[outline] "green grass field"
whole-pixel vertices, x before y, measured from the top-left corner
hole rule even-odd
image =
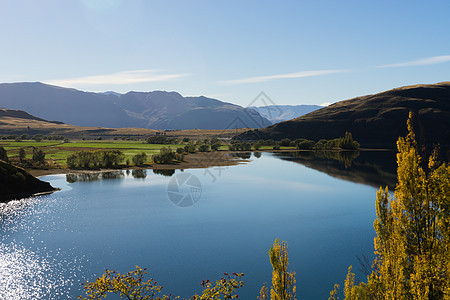
[[[45,141],[37,142],[33,140],[25,140],[20,142],[13,140],[0,140],[0,146],[4,147],[7,152],[8,157],[13,160],[18,160],[19,149],[24,147],[26,154],[26,159],[31,159],[33,152],[33,146],[43,151],[46,155],[45,157],[47,162],[54,166],[64,168],[66,167],[66,158],[77,151],[88,150],[119,150],[123,152],[125,156],[124,162],[128,160],[131,161],[133,156],[145,151],[149,159],[153,154],[157,154],[162,147],[171,147],[174,151],[179,147],[184,147],[184,144],[170,145],[154,144],[150,144],[140,141],[107,140],[95,141],[74,140],[68,142],[58,141]],[[272,150],[274,146],[262,146],[260,150]],[[281,150],[290,150],[295,149],[295,147],[280,147]],[[228,150],[228,146],[222,145],[219,150]]]
[[[160,148],[170,146],[174,151],[179,147],[185,147],[181,144],[175,145],[149,144],[143,142],[129,141],[90,141],[76,140],[68,142],[58,141],[44,141],[38,142],[31,140],[27,140],[19,142],[11,140],[0,140],[0,146],[3,146],[7,152],[9,158],[13,159],[18,157],[19,149],[24,147],[26,154],[26,159],[32,159],[33,146],[43,151],[46,155],[46,161],[50,160],[62,167],[66,167],[66,160],[68,156],[78,151],[87,150],[121,150],[125,155],[125,162],[127,159],[131,160],[134,155],[142,152],[146,153],[148,157],[159,152]]]

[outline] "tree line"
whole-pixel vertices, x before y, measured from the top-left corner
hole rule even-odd
[[[27,160],[26,157],[26,152],[25,148],[20,148],[18,152],[18,156],[20,164],[33,165],[43,165],[47,162],[45,162],[45,157],[46,155],[42,150],[35,147],[31,147],[32,149],[32,156],[31,160]],[[10,160],[8,156],[6,151],[3,146],[0,146],[0,160],[2,160],[10,164]]]
[[[280,141],[275,141],[272,139],[264,140],[260,140],[255,142],[245,141],[232,140],[229,146],[229,151],[251,151],[252,149],[257,150],[264,146],[272,146],[272,150],[278,150],[282,147],[295,147],[296,149],[307,150],[331,150],[335,149],[350,150],[356,150],[360,148],[360,144],[354,140],[350,132],[346,132],[344,137],[335,138],[330,140],[322,139],[315,143],[313,140],[304,139],[300,139],[292,140],[288,138],[285,138]]]
[[[118,150],[97,150],[93,151],[78,151],[75,153],[68,156],[66,161],[69,168],[90,168],[107,167],[111,167],[116,166],[123,162],[125,156],[122,151]]]

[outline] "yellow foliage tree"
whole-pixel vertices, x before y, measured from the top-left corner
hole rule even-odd
[[[277,237],[269,251],[270,261],[273,269],[272,276],[272,286],[270,290],[270,300],[281,300],[296,299],[296,286],[295,271],[291,272],[289,269],[288,250],[288,245],[284,240],[281,244]],[[268,299],[268,287],[263,286],[260,291],[259,300],[264,300]]]
[[[160,295],[162,288],[154,279],[144,280],[144,276],[148,273],[146,270],[136,266],[136,270],[123,274],[108,270],[100,277],[93,282],[87,282],[84,286],[87,297],[80,296],[77,298],[82,300],[97,299],[105,299],[110,294],[114,294],[119,295],[121,299],[136,300],[171,300],[180,299],[180,296],[166,295]],[[201,283],[204,289],[201,295],[195,295],[189,298],[192,300],[207,300],[238,299],[238,295],[236,294],[236,290],[244,286],[244,282],[239,280],[245,274],[241,273],[224,273],[224,277],[216,281],[214,285],[209,279]]]
[[[151,299],[158,300],[164,300],[177,299],[180,297],[171,298],[168,296],[161,296],[163,297],[156,296],[160,293],[162,286],[157,285],[153,278],[143,282],[143,277],[147,273],[146,269],[142,269],[137,266],[135,271],[131,271],[125,274],[117,273],[114,271],[106,270],[104,274],[93,282],[85,284],[84,288],[86,291],[87,297],[80,296],[77,298],[82,300],[97,299],[105,299],[109,293],[117,294],[124,299],[143,299],[147,300]]]
[[[407,121],[408,133],[405,138],[400,137],[397,143],[398,152],[397,157],[397,175],[398,183],[395,190],[394,197],[390,196],[388,189],[384,190],[380,189],[377,194],[376,207],[377,218],[374,223],[376,234],[374,244],[376,257],[373,266],[374,270],[368,278],[368,282],[355,286],[348,274],[346,282],[345,299],[450,299],[450,166],[444,163],[440,163],[437,158],[438,154],[435,150],[426,163],[419,152],[412,127],[412,113]]]
[[[267,287],[266,286],[262,286],[264,287],[261,287],[259,297],[258,295],[257,300],[269,300],[269,292]]]
[[[339,300],[339,295],[338,297],[339,290],[339,286],[340,288],[339,284],[335,284],[334,287],[335,288],[331,291],[330,292],[330,296],[328,300]]]

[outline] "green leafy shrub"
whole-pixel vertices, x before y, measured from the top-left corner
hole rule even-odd
[[[297,144],[297,149],[301,149],[308,150],[314,149],[314,148],[316,144],[314,141],[310,140],[304,140]]]
[[[118,150],[100,150],[98,151],[79,151],[67,157],[66,162],[69,168],[81,168],[104,167],[111,167],[119,165],[123,161],[125,157],[122,151]]]
[[[201,144],[200,146],[199,144],[198,151],[201,152],[208,152],[210,147],[208,144]]]
[[[144,164],[147,160],[147,154],[144,152],[140,152],[142,153],[137,154],[132,157],[132,161],[134,165],[140,165]]]
[[[170,147],[164,147],[160,149],[160,153],[158,154],[154,154],[152,157],[153,162],[159,164],[164,164],[171,163],[175,158],[175,154]]]
[[[177,140],[175,138],[171,138],[163,135],[157,135],[146,138],[148,139],[145,141],[150,144],[176,144]]]

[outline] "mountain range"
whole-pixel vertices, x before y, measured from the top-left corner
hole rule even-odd
[[[383,147],[394,149],[398,138],[406,134],[406,123],[410,110],[414,115],[414,127],[418,141],[424,145],[434,145],[438,144],[442,147],[448,147],[450,143],[450,81],[436,84],[422,84],[402,87],[375,94],[355,98],[338,102],[297,118],[272,125],[262,129],[248,131],[239,135],[237,139],[272,139],[279,140],[283,138],[297,139],[304,138],[317,141],[321,139],[330,139],[343,136],[347,130],[352,133],[354,138],[364,147]]]
[[[422,145],[438,145],[447,150],[450,145],[450,81],[436,84],[423,84],[401,87],[379,93],[346,100],[318,109],[299,117],[271,125],[269,118],[273,121],[295,111],[291,106],[272,106],[247,108],[205,97],[183,97],[179,93],[158,91],[150,92],[129,92],[125,94],[118,94],[113,92],[99,93],[85,92],[38,83],[0,84],[0,106],[11,110],[0,110],[0,115],[3,131],[16,132],[21,128],[14,129],[18,122],[26,123],[35,122],[32,126],[25,125],[29,132],[35,134],[51,127],[53,132],[76,131],[83,135],[103,135],[108,133],[119,136],[128,135],[122,130],[132,130],[122,127],[133,127],[163,129],[211,129],[258,128],[240,134],[235,138],[246,140],[264,139],[303,138],[314,140],[329,139],[343,136],[346,131],[350,131],[363,148],[383,148],[394,149],[397,138],[406,134],[406,121],[411,110],[414,115],[414,125],[417,138]],[[60,122],[68,124],[86,126],[91,128],[74,128]],[[305,109],[314,109],[318,107],[306,106]],[[282,113],[284,107],[291,111]],[[17,109],[27,110],[21,112]]]
[[[314,105],[270,105],[266,106],[255,107],[255,106],[249,107],[255,110],[263,117],[268,119],[273,124],[292,119],[296,118],[322,108],[324,106]]]
[[[17,110],[23,110],[31,114],[47,120],[57,120],[68,124],[80,126],[117,128],[130,127],[136,127],[156,129],[231,129],[244,127],[251,128],[258,128],[268,126],[271,122],[252,109],[206,97],[184,97],[176,92],[155,91],[151,92],[129,92],[125,94],[120,94],[112,92],[100,93],[87,92],[45,84],[38,83],[8,83],[0,84],[0,107]]]

